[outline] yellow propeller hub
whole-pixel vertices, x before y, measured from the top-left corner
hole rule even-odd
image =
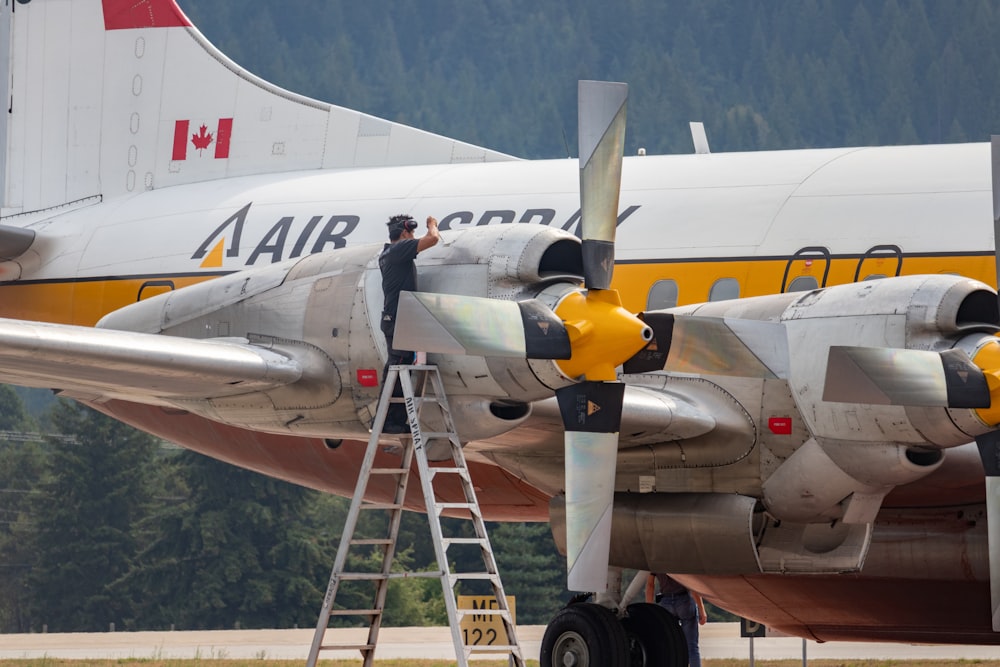
[[[555,309],[556,315],[563,320],[569,335],[572,351],[572,358],[555,362],[563,373],[570,378],[594,381],[613,381],[617,379],[616,368],[646,346],[653,337],[652,329],[636,316],[623,308],[618,291],[592,289],[586,292],[574,292],[563,299]]]
[[[990,392],[991,404],[990,408],[981,408],[976,410],[977,415],[983,422],[991,426],[1000,425],[1000,339],[994,339],[982,347],[974,356],[972,360],[975,365],[982,369]]]

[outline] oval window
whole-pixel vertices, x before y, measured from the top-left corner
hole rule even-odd
[[[711,287],[709,295],[709,301],[719,301],[739,298],[740,292],[740,287],[738,281],[733,278],[720,278]]]
[[[787,290],[789,292],[807,291],[819,288],[819,284],[816,278],[812,276],[799,276],[791,282]]]
[[[653,284],[648,293],[646,310],[657,310],[675,307],[678,302],[678,285],[674,280],[670,279],[660,280]]]

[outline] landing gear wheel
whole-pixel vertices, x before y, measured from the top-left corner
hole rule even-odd
[[[580,603],[570,605],[559,611],[548,625],[542,640],[540,662],[540,667],[629,667],[629,661],[625,633],[614,614],[603,606],[590,603]]]
[[[679,625],[677,618],[657,604],[640,603],[631,605],[627,608],[627,615],[621,623],[625,631],[628,642],[630,667],[685,667],[688,663],[688,653],[686,639]]]

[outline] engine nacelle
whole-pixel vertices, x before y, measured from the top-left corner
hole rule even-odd
[[[783,323],[788,342],[788,391],[811,437],[780,461],[762,485],[763,499],[770,514],[785,521],[818,522],[838,519],[855,525],[873,521],[886,494],[895,486],[918,480],[936,469],[944,458],[941,449],[964,444],[995,427],[976,409],[829,402],[823,400],[830,346],[894,348],[940,352],[958,347],[974,358],[984,346],[995,345],[998,320],[996,293],[982,282],[949,275],[897,277],[806,292],[713,303],[671,310],[680,314],[775,321]]]
[[[201,339],[236,338],[280,352],[299,361],[304,370],[303,380],[271,391],[174,404],[215,420],[254,429],[327,437],[367,437],[377,403],[386,350],[379,327],[383,298],[377,260],[381,246],[362,246],[331,251],[243,271],[151,298],[111,313],[99,322],[100,327]],[[517,300],[541,296],[552,302],[578,287],[581,260],[579,239],[563,231],[535,225],[512,225],[476,230],[476,234],[444,233],[442,243],[417,258],[418,284],[423,291]],[[552,388],[569,383],[551,361],[430,355],[441,371],[459,433],[466,439],[489,437],[509,430],[529,415],[531,401],[550,396]]]
[[[829,347],[837,345],[941,351],[960,347],[973,357],[980,348],[994,341],[998,327],[997,294],[984,283],[951,275],[926,275],[868,281],[806,292],[711,303],[670,310],[677,314],[695,314],[701,316],[780,321],[787,331],[789,364],[788,384],[811,433],[819,439],[864,443],[892,441],[915,447],[950,447],[959,445],[992,428],[975,410],[863,404],[832,403],[823,400]]]
[[[762,572],[783,573],[854,572],[862,568],[871,540],[871,525],[849,525],[842,522],[806,523],[774,521],[758,510],[756,499],[733,493],[681,493],[659,494],[616,493],[613,506],[610,562],[622,567],[682,574],[738,575]],[[561,551],[565,551],[566,527],[565,496],[555,496],[550,503],[550,518],[554,540]]]
[[[827,351],[832,344],[940,351],[959,347],[973,355],[980,346],[992,341],[997,330],[997,302],[995,292],[981,282],[948,275],[930,275],[870,281],[810,292],[789,306],[781,317],[788,333],[790,365],[789,383],[800,410],[817,438],[863,443],[892,441],[916,447],[950,447],[960,445],[989,430],[975,410],[860,404],[829,403],[822,399],[827,369]]]

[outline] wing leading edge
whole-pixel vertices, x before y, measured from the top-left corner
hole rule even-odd
[[[251,344],[244,339],[198,340],[150,334],[107,330],[69,325],[0,319],[0,379],[5,382],[27,386],[56,389],[76,395],[125,399],[142,403],[163,403],[172,398],[184,400],[223,397],[264,390],[297,382],[303,375],[302,363],[278,352]]]

